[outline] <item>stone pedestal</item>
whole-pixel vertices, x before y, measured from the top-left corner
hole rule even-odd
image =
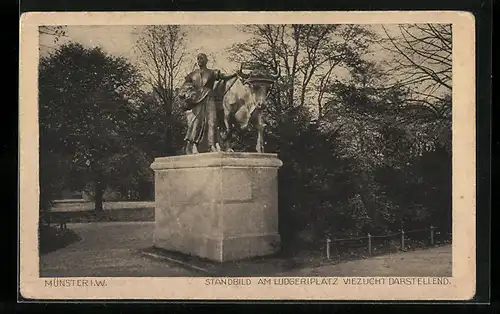
[[[198,256],[221,262],[271,254],[278,250],[280,239],[278,232],[278,187],[277,172],[282,163],[275,154],[257,153],[200,153],[202,154],[156,158],[151,167],[155,172],[155,225],[154,243],[156,247]]]

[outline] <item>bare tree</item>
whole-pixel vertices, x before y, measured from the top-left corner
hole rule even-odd
[[[40,26],[39,29],[39,33],[43,35],[44,35],[54,36],[55,38],[53,39],[57,41],[57,37],[66,35],[66,30],[65,26],[50,26],[44,25],[46,26]]]
[[[332,86],[339,78],[338,71],[339,67],[343,66],[343,68],[352,74],[352,69],[365,65],[364,56],[369,51],[372,41],[375,37],[375,34],[365,27],[356,25],[346,25],[344,26],[337,26],[332,34],[324,38],[319,38],[320,41],[326,41],[326,44],[313,45],[312,53],[308,53],[308,60],[312,60],[311,73],[314,72],[313,81],[313,85],[316,98],[316,104],[318,112],[318,123],[324,114],[325,104],[334,96]],[[319,49],[314,48],[319,46]]]
[[[274,71],[280,66],[282,75],[276,94],[273,98],[278,108],[303,107],[306,103],[313,106],[312,98],[318,101],[318,115],[321,116],[324,96],[329,91],[327,87],[330,83],[336,68],[343,63],[347,65],[357,62],[368,46],[367,43],[372,34],[364,28],[356,25],[293,25],[254,25],[244,27],[244,31],[251,33],[253,38],[244,43],[234,45],[231,49],[233,60],[239,62],[252,62]]]
[[[55,26],[45,25],[43,26],[39,26],[39,32],[40,38],[45,37],[49,37],[53,40],[52,41],[53,44],[57,44],[59,41],[61,37],[66,37],[66,33],[67,27],[65,26]],[[40,42],[40,46],[42,46],[45,48],[51,49],[55,48],[41,43]]]
[[[172,114],[175,92],[175,85],[179,77],[182,62],[186,56],[185,47],[185,34],[179,25],[166,25],[156,26],[147,26],[140,32],[137,47],[140,53],[140,61],[143,65],[146,81],[163,104],[167,115]]]
[[[417,103],[439,116],[447,113],[451,106],[436,106],[436,104],[447,103],[452,90],[452,26],[448,24],[401,24],[395,32],[382,27],[386,37],[383,43],[384,48],[392,53],[393,57],[388,64],[389,72],[395,78],[393,85],[405,87],[411,91],[411,96],[407,101],[411,103]]]

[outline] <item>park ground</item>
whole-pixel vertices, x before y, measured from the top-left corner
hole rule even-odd
[[[148,221],[141,222],[108,222],[70,223],[66,226],[78,236],[78,240],[64,247],[42,255],[40,259],[40,276],[45,277],[72,276],[140,277],[183,276],[205,276],[198,272],[174,263],[149,257],[141,254],[141,250],[152,246],[153,240],[154,222]],[[317,267],[305,267],[276,271],[273,275],[286,276],[435,276],[451,276],[452,264],[452,254],[451,245],[443,246],[407,252],[401,252],[334,264],[324,265]]]

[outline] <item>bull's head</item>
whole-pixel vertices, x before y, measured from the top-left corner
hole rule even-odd
[[[241,65],[239,71],[237,72],[239,77],[242,79],[244,84],[248,86],[251,92],[251,96],[252,100],[257,107],[262,107],[265,103],[270,93],[272,87],[280,75],[280,67],[278,66],[278,71],[275,73],[266,73],[261,70],[254,70],[249,73],[243,73],[243,65]]]

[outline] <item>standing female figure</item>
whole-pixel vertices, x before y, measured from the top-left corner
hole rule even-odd
[[[185,138],[185,154],[195,154],[199,152],[198,146],[206,136],[208,151],[215,152],[222,150],[218,142],[219,136],[218,132],[219,122],[224,116],[222,103],[218,98],[220,97],[214,88],[217,81],[231,79],[237,74],[227,75],[222,74],[220,70],[208,69],[207,64],[208,59],[205,53],[200,53],[197,57],[198,69],[188,74],[181,89],[180,98],[185,100],[186,105],[185,109],[191,111],[188,116],[188,126]]]

